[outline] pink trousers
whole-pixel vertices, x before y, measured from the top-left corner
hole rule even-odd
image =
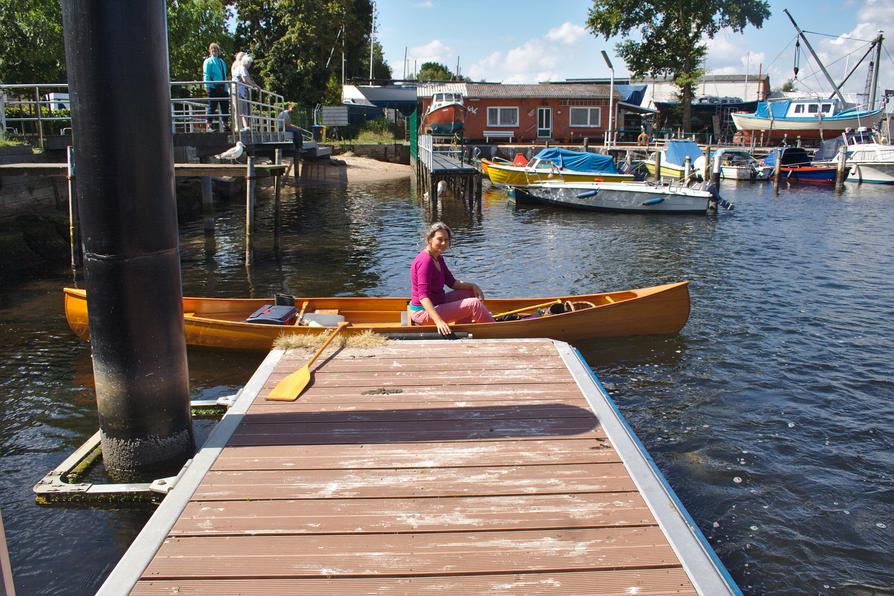
[[[454,290],[447,293],[445,302],[434,308],[445,322],[450,323],[493,322],[493,318],[481,300],[475,297],[471,290]],[[415,323],[421,325],[433,324],[426,310],[412,311],[412,318]]]

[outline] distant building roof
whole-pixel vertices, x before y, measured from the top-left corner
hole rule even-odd
[[[429,97],[436,93],[461,93],[464,97],[473,98],[561,98],[565,99],[580,98],[608,98],[609,90],[605,85],[556,83],[526,84],[475,83],[445,83],[441,84],[421,84],[417,89],[418,98]]]

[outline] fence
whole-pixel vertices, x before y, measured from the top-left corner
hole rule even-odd
[[[207,97],[204,81],[172,81],[170,106],[172,133],[199,133],[214,130],[232,131],[238,139],[248,143],[285,142],[292,139],[278,117],[285,107],[284,96],[265,90],[248,87],[233,81],[220,82],[226,87],[226,95],[221,97]],[[63,83],[45,84],[0,84],[0,124],[3,135],[29,142],[43,148],[48,136],[68,134],[71,127],[70,104],[67,84]],[[215,114],[208,113],[213,101]],[[244,93],[241,98],[236,91],[241,89]]]

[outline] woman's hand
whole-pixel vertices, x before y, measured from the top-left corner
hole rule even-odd
[[[446,336],[451,334],[453,332],[449,326],[444,320],[439,318],[435,323],[438,330],[439,334]]]
[[[483,300],[484,296],[483,292],[477,284],[473,283],[469,283],[469,288],[473,293],[476,298]]]

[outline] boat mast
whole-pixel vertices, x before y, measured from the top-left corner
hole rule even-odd
[[[881,52],[883,36],[883,32],[880,31],[875,41],[876,47],[876,54],[871,86],[870,96],[868,109],[871,110],[875,108],[879,72],[881,57]]]
[[[835,93],[841,102],[847,104],[846,100],[837,87],[834,81],[817,55],[810,44],[803,32],[799,27],[787,9],[783,9],[783,11],[789,18],[796,30],[799,36],[804,42],[809,51],[832,87],[835,88]]]

